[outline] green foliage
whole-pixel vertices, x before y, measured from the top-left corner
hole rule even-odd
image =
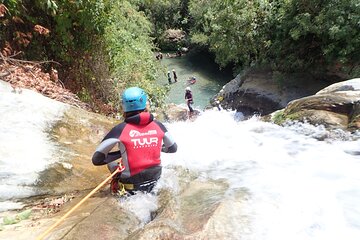
[[[47,1],[41,0],[36,0],[35,3],[35,5],[39,6],[42,10],[47,12],[53,15],[55,15],[58,9],[58,5],[57,5],[56,1],[52,0],[45,0]]]
[[[200,33],[196,33],[192,34],[191,38],[191,42],[195,44],[203,47],[204,46],[208,47],[208,36],[204,35],[206,34]]]
[[[197,1],[190,1],[189,4],[189,10],[190,14],[189,18],[191,19],[191,26],[190,30],[191,42],[196,45],[204,46],[208,47],[209,45],[209,36],[211,32],[210,29],[211,16],[208,16],[207,12],[212,13],[211,11],[211,7],[210,3],[213,1],[207,0],[201,0]]]
[[[77,91],[82,100],[90,102],[96,98],[106,102],[119,103],[118,94],[127,86],[138,85],[145,88],[153,98],[154,104],[161,105],[164,101],[164,89],[154,86],[153,82],[159,74],[151,50],[155,48],[149,36],[153,27],[146,17],[127,1],[103,0],[43,0],[29,1],[5,1],[8,6],[10,13],[8,18],[10,22],[10,16],[15,15],[23,20],[24,24],[19,28],[17,24],[7,25],[4,33],[0,33],[1,38],[12,41],[14,32],[30,33],[32,36],[27,46],[21,46],[21,50],[27,53],[24,57],[30,60],[55,60],[61,63],[61,75],[65,78],[75,78],[75,84],[72,88]],[[36,23],[50,30],[47,36],[34,33],[33,28]]]
[[[167,29],[182,29],[187,30],[189,23],[187,16],[187,1],[185,0],[132,0],[132,2],[137,5],[140,11],[142,11],[153,24],[152,33],[154,37],[156,42],[160,42],[159,39]]]
[[[15,15],[19,14],[19,10],[21,7],[21,5],[22,1],[20,0],[0,0],[0,3],[5,5],[7,8],[9,12],[7,13],[11,15]]]
[[[164,103],[164,92],[165,90],[155,85],[154,82],[159,73],[158,67],[155,63],[153,54],[151,50],[153,47],[151,39],[149,35],[151,31],[151,23],[128,2],[110,1],[112,6],[107,15],[107,26],[105,27],[104,38],[105,44],[110,55],[110,66],[114,81],[114,88],[117,92],[121,92],[125,88],[132,86],[138,86],[144,88],[148,93],[153,104],[158,106]]]
[[[16,43],[12,45],[16,50],[25,52],[25,58],[33,60],[56,60],[63,63],[70,63],[77,59],[85,49],[89,47],[91,40],[98,35],[96,14],[102,11],[96,0],[77,1],[63,0],[47,0],[25,1],[20,0],[16,1],[9,1],[9,13],[7,23],[5,27],[6,34],[3,38],[12,41],[14,34],[22,33],[23,38],[30,43],[21,45]],[[35,25],[40,25],[45,28],[49,29],[49,34],[41,34],[33,30]],[[22,20],[23,24],[11,22],[12,15]]]
[[[286,119],[284,115],[284,110],[279,110],[275,112],[274,112],[272,116],[271,117],[271,121],[276,124],[280,125],[286,121]]]
[[[266,22],[268,11],[267,5],[262,0],[254,1],[239,0],[231,1],[196,1],[194,0],[190,2],[190,10],[195,19],[202,22],[202,24],[196,24],[193,29],[193,36],[199,36],[199,31],[203,31],[205,36],[208,36],[208,41],[210,50],[215,53],[217,62],[222,66],[232,63],[246,66],[259,59],[265,51],[266,46],[263,31],[263,27]],[[203,36],[203,41],[206,39]],[[205,8],[205,3],[207,4]]]
[[[15,224],[23,220],[25,220],[29,218],[33,210],[29,209],[14,215],[16,216],[5,216],[3,219],[3,223],[4,225],[8,225]]]
[[[56,56],[68,62],[72,62],[74,58],[78,60],[77,56],[91,50],[97,45],[103,31],[102,15],[104,15],[105,7],[102,1],[91,0],[77,1],[61,0],[63,1],[59,1],[59,10],[52,20],[53,40],[50,48],[55,52]]]
[[[235,63],[235,68],[251,66],[255,64],[269,64],[276,70],[287,72],[303,71],[324,72],[332,69],[345,71],[356,75],[356,70],[360,60],[360,4],[355,0],[300,0],[281,0],[277,1],[263,0],[248,1],[242,0],[225,1],[215,0],[190,0],[189,5],[190,15],[193,20],[190,34],[193,43],[203,45],[208,44],[210,50],[215,53],[217,62],[221,65]]]
[[[281,110],[279,110],[273,113],[271,117],[271,121],[276,124],[281,125],[288,121],[305,121],[306,117],[301,113],[303,112],[298,112],[291,114],[285,114],[285,110],[283,109]]]
[[[87,89],[83,87],[82,88],[80,92],[78,92],[78,95],[81,101],[86,102],[91,102],[92,98],[91,100],[91,95]]]
[[[269,65],[280,74],[276,75],[280,85],[285,82],[280,73],[304,72],[309,73],[332,71],[341,71],[355,77],[359,77],[360,53],[360,5],[357,0],[256,0],[250,1],[242,0],[87,0],[0,0],[9,9],[5,17],[0,20],[0,43],[3,47],[6,41],[12,41],[14,50],[25,52],[24,58],[31,60],[56,60],[62,64],[62,76],[70,75],[76,78],[78,92],[82,99],[90,102],[94,98],[99,98],[106,102],[118,103],[118,93],[127,87],[136,85],[146,89],[154,106],[162,106],[167,89],[154,84],[155,79],[161,75],[160,66],[155,62],[152,51],[156,49],[156,43],[161,43],[160,38],[167,29],[182,29],[186,31],[193,46],[209,49],[215,56],[216,62],[222,67],[232,64],[235,70],[255,65],[260,66]],[[49,34],[39,34],[33,30],[36,23],[50,30]],[[20,18],[19,22],[14,22],[13,17]]]
[[[360,4],[354,0],[345,0],[341,1],[333,0],[304,0],[300,1],[292,0],[281,0],[273,10],[273,14],[271,24],[272,31],[268,33],[273,42],[270,57],[275,58],[276,65],[279,69],[287,71],[294,71],[303,69],[314,70],[325,70],[322,68],[332,67],[338,64],[343,65],[359,63],[360,39],[360,33],[358,30],[360,26]]]

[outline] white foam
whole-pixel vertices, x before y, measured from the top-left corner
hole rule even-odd
[[[66,105],[45,97],[33,91],[23,89],[21,93],[14,93],[8,83],[0,81],[0,123],[1,127],[0,136],[0,143],[1,147],[0,152],[0,199],[10,199],[13,197],[25,196],[32,193],[30,186],[25,189],[19,186],[30,185],[36,181],[39,172],[45,169],[48,165],[54,161],[52,157],[56,152],[56,147],[49,138],[47,132],[52,123],[61,117],[66,107]]]
[[[166,125],[178,144],[178,152],[174,154],[162,154],[163,175],[156,188],[171,188],[177,193],[179,176],[175,176],[174,166],[179,166],[198,173],[202,179],[221,179],[229,182],[230,188],[224,198],[234,198],[241,191],[246,192],[241,204],[231,206],[231,201],[226,201],[233,213],[223,220],[219,220],[225,227],[218,230],[231,231],[228,236],[246,236],[246,239],[270,240],[274,239],[329,240],[345,239],[350,240],[360,239],[360,176],[359,140],[346,140],[318,141],[324,136],[329,136],[323,127],[296,123],[285,127],[259,121],[256,117],[243,122],[234,112],[220,111],[206,111],[193,122],[177,122]],[[45,130],[51,123],[61,115],[64,106],[34,93],[25,91],[21,94],[13,94],[9,86],[0,84],[0,123],[2,127],[0,134],[1,153],[0,164],[0,196],[5,200],[10,196],[23,196],[20,194],[31,194],[32,188],[28,186],[36,180],[37,172],[44,169],[52,161],[51,157],[56,148],[47,137]],[[151,220],[151,214],[158,206],[157,197],[150,194],[139,194],[122,203],[125,208],[135,214],[143,224]],[[240,222],[236,217],[244,215],[248,226],[234,227],[231,223]],[[1,206],[15,206],[13,202],[2,202]]]
[[[157,197],[155,195],[147,193],[142,193],[140,192],[135,195],[128,198],[122,199],[120,199],[120,204],[123,208],[128,210],[129,211],[137,217],[141,223],[142,226],[147,223],[151,220],[151,213],[158,209]]]
[[[241,122],[234,121],[235,114],[231,112],[210,111],[204,113],[194,122],[180,122],[166,125],[179,145],[177,154],[163,154],[163,166],[179,165],[194,171],[201,172],[203,176],[215,179],[226,179],[234,191],[241,188],[247,189],[250,197],[246,206],[251,224],[252,234],[248,235],[250,239],[354,239],[360,239],[360,179],[359,175],[360,163],[359,156],[347,154],[358,150],[360,146],[360,141],[319,141],[315,138],[327,131],[322,127],[306,126],[302,124],[290,126],[286,128],[271,124],[262,122],[255,118]],[[238,232],[238,237],[244,234],[240,229],[232,229]],[[233,211],[245,211],[245,209],[233,209]],[[300,128],[305,129],[301,134]]]
[[[17,210],[15,209],[20,209],[24,206],[22,205],[24,204],[15,202],[9,201],[2,201],[0,207],[0,212],[2,212],[10,209]]]

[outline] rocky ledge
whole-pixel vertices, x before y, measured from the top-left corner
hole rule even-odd
[[[306,122],[316,125],[323,125],[329,129],[340,129],[352,131],[359,129],[360,125],[360,78],[356,78],[331,84],[334,81],[314,81],[314,79],[302,76],[301,80],[293,81],[290,79],[286,79],[286,85],[279,80],[279,76],[269,71],[248,71],[247,73],[241,74],[224,86],[220,92],[212,99],[211,106],[220,106],[224,109],[234,110],[242,113],[246,116],[260,115],[266,121],[272,121],[278,124],[282,124],[288,120],[292,120]]]
[[[321,124],[330,129],[340,129],[352,131],[358,130],[360,126],[360,78],[353,79],[333,84],[319,91],[315,94],[310,96],[291,101],[285,108],[272,114],[271,115],[271,119],[276,123],[280,124],[287,120],[291,120],[306,121],[315,125]]]

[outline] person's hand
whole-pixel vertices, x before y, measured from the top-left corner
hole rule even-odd
[[[125,166],[122,164],[122,160],[118,163],[117,170],[119,172],[121,172],[125,170]]]

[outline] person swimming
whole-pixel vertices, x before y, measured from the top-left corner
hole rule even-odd
[[[196,82],[196,78],[197,77],[193,76],[189,78],[188,81],[189,84],[195,84]]]

